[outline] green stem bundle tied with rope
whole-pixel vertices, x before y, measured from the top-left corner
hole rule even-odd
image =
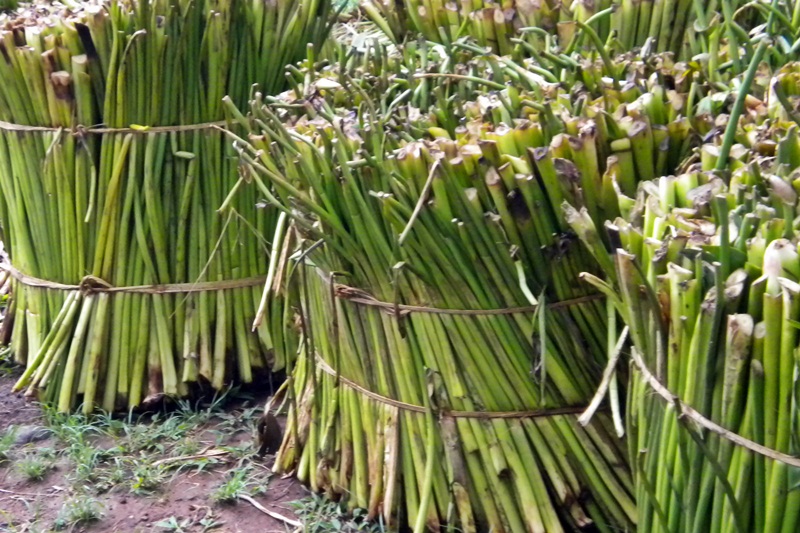
[[[284,65],[311,56],[329,29],[330,2],[322,0],[264,2],[253,0],[219,1],[143,0],[131,2],[87,3],[77,6],[34,4],[0,17],[0,216],[14,275],[14,297],[8,320],[15,322],[11,344],[15,359],[27,367],[16,387],[68,411],[82,403],[84,411],[130,409],[164,396],[185,397],[198,388],[221,389],[234,382],[249,382],[260,372],[282,369],[296,351],[290,328],[285,328],[281,294],[262,301],[268,270],[267,257],[273,248],[280,211],[262,204],[257,192],[249,188],[231,200],[228,193],[242,183],[238,158],[226,136],[223,97],[245,104],[254,83],[270,94],[285,88]],[[255,315],[263,317],[251,334]]]

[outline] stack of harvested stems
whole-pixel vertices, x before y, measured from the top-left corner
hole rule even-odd
[[[800,64],[787,65],[771,79],[756,75],[763,59],[756,51],[731,107],[720,109],[720,128],[711,131],[698,153],[678,176],[662,177],[642,185],[631,215],[604,224],[614,252],[611,256],[601,248],[593,248],[607,269],[608,283],[586,274],[586,279],[609,295],[629,328],[634,345],[628,421],[631,455],[636,467],[640,531],[765,532],[794,532],[800,523],[800,493],[797,488],[800,465],[797,424],[798,326],[800,319],[800,278],[798,201],[800,157],[796,104],[800,95]],[[572,225],[590,243],[602,238],[586,216]]]
[[[407,35],[419,33],[432,42],[452,43],[466,37],[501,54],[511,54],[517,43],[534,52],[574,51],[580,44],[625,53],[642,46],[651,52],[672,52],[677,59],[690,60],[701,54],[713,61],[716,54],[728,45],[731,63],[728,68],[740,66],[739,47],[750,45],[749,31],[771,16],[780,22],[787,39],[778,55],[795,55],[795,30],[800,22],[800,12],[793,1],[749,2],[741,0],[488,0],[361,0],[363,11],[397,43]]]
[[[567,91],[508,59],[480,55],[471,60],[413,46],[396,57],[380,54],[360,60],[353,58],[320,73],[308,70],[297,76],[294,94],[281,98],[254,98],[250,120],[239,117],[254,133],[235,142],[262,193],[290,209],[297,231],[307,239],[301,250],[324,236],[324,243],[305,253],[298,275],[303,310],[304,354],[291,376],[292,411],[276,468],[295,472],[312,487],[395,526],[438,529],[444,522],[467,531],[560,531],[591,526],[629,528],[637,521],[622,442],[617,381],[613,385],[612,417],[600,412],[586,428],[561,408],[582,410],[589,401],[618,336],[605,334],[616,314],[576,280],[579,270],[601,271],[590,251],[579,244],[560,208],[564,200],[589,209],[592,224],[615,216],[633,205],[638,180],[673,171],[691,149],[686,94],[662,87],[644,64],[632,62],[630,81],[622,87],[602,76],[603,64],[586,63],[572,78],[591,80],[594,90]],[[430,113],[419,113],[429,94],[437,95]]]
[[[12,347],[16,360],[28,366],[16,387],[67,410],[82,402],[84,411],[134,408],[149,398],[188,395],[191,384],[209,382],[217,391],[233,381],[250,382],[258,369],[280,369],[296,348],[285,346],[280,302],[272,301],[276,316],[249,333],[260,302],[267,269],[262,258],[270,246],[259,235],[273,236],[281,226],[276,208],[259,208],[256,194],[248,187],[229,201],[226,196],[241,184],[237,158],[220,127],[224,96],[246,103],[252,82],[274,92],[285,87],[284,64],[306,56],[306,43],[320,41],[327,30],[329,3],[323,0],[293,2],[233,1],[146,1],[85,5],[78,10],[35,5],[0,20],[0,190],[0,215],[15,277]]]

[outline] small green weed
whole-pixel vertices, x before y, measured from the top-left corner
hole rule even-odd
[[[110,491],[122,491],[144,496],[157,492],[186,470],[203,471],[210,466],[231,462],[236,463],[210,497],[215,502],[233,502],[242,494],[254,495],[265,491],[270,475],[261,464],[251,464],[253,449],[251,440],[242,438],[242,432],[249,433],[262,408],[250,401],[230,412],[223,410],[228,399],[248,402],[249,398],[224,394],[201,406],[184,403],[169,413],[159,412],[121,418],[98,412],[89,416],[59,413],[51,409],[44,412],[45,424],[52,433],[57,451],[39,447],[29,447],[17,452],[13,450],[15,436],[10,431],[0,435],[0,462],[13,456],[15,469],[27,479],[42,480],[55,465],[66,463],[65,480],[68,484],[67,494],[77,494],[64,504],[54,523],[52,517],[45,520],[48,529],[75,529],[102,517],[101,505],[93,498]],[[208,515],[189,517],[170,517],[150,525],[154,531],[210,531],[220,526],[209,506]],[[228,453],[221,457],[194,457],[212,446]]]
[[[72,446],[76,444],[86,444],[90,437],[99,435],[103,433],[96,420],[85,416],[81,414],[67,414],[59,412],[52,408],[45,408],[43,412],[47,425],[52,431],[54,436],[61,442],[68,446]]]
[[[222,526],[224,522],[217,521],[210,510],[204,517],[199,520],[199,524],[202,528],[203,533],[213,530]]]
[[[180,520],[174,516],[170,516],[169,518],[161,520],[154,524],[156,527],[176,533],[187,533],[192,525],[193,523],[191,519]]]
[[[260,405],[247,408],[240,412],[230,413],[222,413],[217,415],[218,423],[213,431],[218,437],[218,439],[226,439],[235,434],[241,432],[251,432],[257,420],[263,412],[263,406]]]
[[[10,347],[5,347],[0,350],[0,375],[10,375],[14,372],[15,365],[12,359]],[[5,295],[0,301],[4,303],[5,301]],[[0,304],[0,308],[2,308],[3,304]]]
[[[113,486],[122,483],[125,479],[127,472],[123,461],[119,458],[114,458],[114,465],[106,471],[106,474],[103,480],[111,486]]]
[[[28,481],[42,481],[53,467],[53,461],[54,455],[52,450],[44,449],[39,449],[37,453],[31,453],[26,455],[15,462],[15,466],[19,473],[25,477]]]
[[[263,472],[254,472],[253,466],[241,466],[228,472],[229,478],[211,493],[211,499],[216,503],[234,503],[242,494],[251,495],[258,494],[265,491],[268,480],[268,475]]]
[[[356,509],[351,513],[340,503],[329,500],[319,495],[313,495],[307,498],[291,503],[303,524],[304,531],[308,533],[318,533],[339,532],[350,533],[354,532],[383,533],[388,530],[379,522],[370,522],[366,520],[366,511],[362,509]]]
[[[11,451],[15,443],[16,437],[16,428],[11,428],[7,429],[0,439],[0,464],[10,459]]]
[[[76,496],[65,502],[56,519],[54,524],[55,530],[73,529],[79,526],[98,521],[102,518],[102,511],[100,503],[93,498],[84,495]]]
[[[202,516],[196,515],[196,516],[183,519],[173,516],[163,519],[152,525],[156,528],[177,533],[189,533],[190,531],[203,533],[214,530],[221,527],[224,524],[216,519],[213,512],[210,508],[205,508],[205,514]],[[202,508],[197,510],[202,511]]]
[[[176,443],[172,450],[172,456],[189,456],[198,454],[203,449],[197,438],[193,436],[189,436]]]
[[[130,484],[131,492],[138,494],[149,494],[157,490],[168,482],[168,478],[166,468],[162,465],[153,465],[150,458],[143,457],[141,461],[136,461],[132,473],[131,486]]]
[[[65,451],[74,466],[74,470],[66,477],[75,483],[79,483],[90,484],[96,480],[99,471],[98,466],[112,454],[108,451],[83,442],[75,442]]]
[[[232,476],[226,481],[212,492],[211,497],[214,502],[219,503],[231,503],[237,501],[239,494],[247,494],[247,473],[243,468],[242,470],[234,471]]]
[[[197,434],[213,419],[223,413],[222,408],[229,396],[222,393],[209,404],[201,408],[186,402],[180,403],[175,411],[168,414],[158,413],[120,419],[106,413],[97,413],[90,416],[58,413],[54,410],[45,410],[45,418],[55,437],[63,446],[60,453],[68,458],[72,467],[66,477],[73,484],[92,489],[98,493],[107,491],[121,485],[127,485],[130,491],[136,494],[148,494],[155,491],[168,481],[168,471],[195,468],[200,471],[213,460],[182,461],[172,466],[166,464],[153,466],[154,456],[169,457],[191,456],[203,450]]]

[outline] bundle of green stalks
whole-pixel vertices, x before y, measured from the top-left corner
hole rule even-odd
[[[222,98],[227,95],[236,103],[246,103],[254,83],[266,94],[275,94],[285,88],[285,65],[306,57],[308,43],[321,44],[329,29],[330,2],[323,0],[265,2],[261,0],[206,0],[191,2],[184,0],[135,1],[86,3],[71,8],[40,3],[0,18],[2,33],[2,120],[16,124],[69,127],[103,125],[111,127],[186,125],[222,120]]]
[[[708,80],[699,78],[697,68],[662,57],[651,64],[631,57],[622,84],[605,77],[606,65],[601,61],[576,63],[559,71],[560,85],[546,76],[547,70],[529,62],[519,64],[466,45],[450,51],[422,42],[399,47],[399,54],[390,55],[381,46],[357,57],[341,53],[340,63],[315,69],[304,68],[290,75],[294,89],[277,97],[258,97],[253,105],[260,110],[263,102],[276,112],[268,116],[259,111],[262,124],[276,117],[303,135],[317,136],[316,128],[338,118],[349,120],[357,108],[357,122],[363,127],[372,112],[380,118],[375,123],[387,132],[385,144],[395,150],[420,138],[452,139],[463,145],[471,134],[492,128],[484,144],[503,144],[510,155],[510,137],[524,137],[515,151],[519,157],[532,156],[535,171],[553,181],[562,180],[563,196],[573,205],[591,205],[596,223],[630,213],[638,180],[676,172],[700,140],[719,126],[714,119],[728,99],[720,100]],[[491,157],[498,166],[510,161]],[[528,171],[522,165],[514,171]],[[570,179],[581,181],[568,185]],[[493,156],[492,151],[480,157]]]
[[[603,414],[589,429],[579,426],[574,416],[554,416],[537,419],[456,419],[446,438],[454,440],[445,448],[439,436],[444,429],[423,414],[389,409],[345,386],[335,387],[336,378],[321,371],[313,359],[318,355],[343,376],[376,393],[424,408],[469,411],[517,411],[583,405],[591,394],[595,376],[606,349],[606,339],[593,333],[605,331],[605,308],[596,302],[572,306],[563,313],[519,314],[506,317],[454,317],[416,313],[400,321],[380,311],[327,301],[331,287],[308,279],[314,272],[302,272],[306,283],[304,309],[306,362],[294,372],[296,408],[276,464],[279,470],[295,472],[315,490],[323,490],[394,524],[437,529],[446,522],[470,531],[559,531],[563,528],[634,523],[630,479],[610,419]],[[359,140],[340,136],[335,144],[340,153],[311,150],[288,135],[273,140],[283,145],[260,161],[276,188],[299,186],[307,190],[291,196],[303,213],[294,217],[304,234],[317,238],[316,224],[322,222],[328,235],[323,251],[310,256],[325,272],[349,271],[344,281],[383,301],[462,309],[495,309],[586,295],[566,281],[580,268],[582,252],[558,241],[557,227],[546,211],[534,214],[519,190],[515,205],[507,203],[504,182],[495,166],[480,167],[478,142],[468,144],[461,163],[432,166],[442,149],[459,150],[455,142],[442,139],[440,146],[412,143],[394,160],[385,159],[353,169],[341,184],[334,168],[355,161]],[[424,209],[400,247],[397,236],[407,222],[429,174],[440,212]],[[531,203],[544,194],[538,184],[519,175]],[[425,369],[435,372],[437,398],[429,400]],[[478,188],[471,188],[470,171],[479,172]],[[320,195],[320,203],[302,202],[309,194]],[[518,180],[510,164],[501,171]],[[450,245],[437,253],[437,243],[444,241]],[[335,316],[339,326],[332,330],[329,317]],[[530,233],[523,242],[520,230]],[[388,157],[376,151],[370,157]],[[513,242],[505,234],[514,230]],[[517,243],[516,257],[509,251]]]
[[[604,42],[619,37],[626,50],[643,45],[649,35],[645,30],[640,39],[637,33],[637,21],[646,17],[650,21],[651,11],[640,10],[639,2],[604,0],[507,0],[503,1],[483,0],[406,0],[400,3],[388,0],[362,0],[361,9],[396,42],[400,42],[409,34],[419,33],[429,40],[442,43],[452,43],[466,37],[503,55],[509,54],[524,35],[527,42],[539,46],[559,42],[565,49],[587,25]],[[673,29],[666,23],[665,32],[670,31],[669,36],[680,34],[682,40],[684,28],[679,17]],[[662,39],[666,42],[658,51],[667,51],[670,41],[665,35]],[[660,12],[653,29],[661,30]],[[660,38],[657,32],[652,38],[656,44]],[[660,10],[669,2],[659,2]],[[633,25],[632,36],[628,34],[630,25]],[[669,12],[670,23],[674,16]],[[669,9],[678,7],[672,4]]]
[[[740,75],[747,66],[746,57],[756,46],[750,32],[768,22],[780,37],[776,47],[769,52],[776,63],[797,58],[797,38],[800,27],[800,9],[795,1],[748,2],[741,0],[714,0],[707,2],[688,0],[518,0],[499,1],[483,0],[450,1],[440,0],[406,0],[401,4],[388,0],[363,0],[361,6],[365,13],[396,42],[419,33],[432,42],[453,43],[466,38],[503,56],[520,52],[538,57],[542,54],[569,55],[582,50],[591,50],[611,57],[638,49],[646,50],[646,54],[670,52],[679,60],[706,61],[713,65],[709,71],[717,76],[730,71]]]
[[[365,0],[360,3],[364,12],[396,42],[401,42],[407,33],[419,33],[431,41],[448,43],[468,35],[482,46],[490,46],[494,51],[504,54],[508,53],[513,44],[511,39],[518,34],[521,21],[517,7],[518,2],[508,1],[501,4],[492,1],[472,0],[460,2],[437,0],[408,0],[399,3],[387,0]]]
[[[274,100],[256,94],[249,119],[239,118],[253,133],[235,142],[259,189],[277,205],[286,206],[305,245],[324,240],[296,270],[304,321],[303,356],[292,374],[290,423],[275,468],[294,472],[309,485],[396,526],[436,529],[446,523],[467,531],[556,531],[587,527],[631,527],[636,520],[621,440],[620,390],[614,381],[612,416],[602,412],[584,428],[573,415],[509,418],[446,418],[438,424],[431,415],[441,411],[522,411],[588,404],[618,333],[606,334],[611,315],[603,300],[584,301],[552,311],[546,304],[593,295],[574,280],[582,269],[602,272],[588,249],[580,245],[560,207],[565,200],[590,209],[598,222],[632,205],[638,181],[674,170],[694,141],[685,95],[659,85],[656,78],[633,79],[617,89],[591,66],[579,74],[595,82],[595,89],[569,92],[516,64],[482,56],[479,61],[431,61],[419,77],[419,47],[410,56],[398,56],[347,57],[339,65],[295,73],[295,90]],[[486,310],[545,304],[536,311],[505,315],[469,316],[413,312],[402,317],[346,300],[353,295],[433,308]],[[364,394],[353,385],[419,408],[410,410]],[[424,108],[423,82],[437,98]],[[504,84],[521,79],[520,89]]]
[[[327,60],[292,67],[287,75],[292,89],[279,97],[264,96],[264,101],[300,116],[331,112],[335,109],[361,109],[370,98],[387,123],[402,126],[395,131],[400,135],[409,130],[407,140],[421,137],[424,121],[407,121],[398,115],[405,108],[419,110],[451,135],[471,111],[469,101],[490,109],[492,122],[508,122],[537,113],[552,123],[566,100],[579,109],[585,105],[594,109],[588,116],[606,115],[613,111],[616,117],[625,118],[627,107],[646,93],[651,92],[633,106],[654,105],[660,108],[655,116],[657,129],[671,121],[669,129],[684,129],[687,125],[701,137],[720,125],[714,120],[737,92],[744,73],[731,68],[732,61],[727,51],[720,51],[713,61],[706,55],[691,61],[676,61],[673,54],[654,54],[636,50],[613,56],[614,49],[604,50],[600,57],[583,49],[569,55],[554,48],[551,52],[535,52],[529,47],[517,46],[511,57],[497,55],[464,39],[445,45],[423,40],[409,41],[400,46],[386,46],[375,40],[365,39],[357,46],[340,45],[331,50]],[[764,87],[769,81],[769,72],[789,63],[789,56],[775,58],[772,52],[782,38],[778,35],[767,41],[767,52],[760,57],[769,68],[758,71],[754,83]],[[747,48],[740,59],[748,64],[759,50],[758,46]],[[325,100],[325,111],[316,110],[321,100]],[[753,38],[755,44],[764,41],[764,34]],[[555,107],[545,110],[545,101]]]
[[[259,204],[258,195],[250,188],[227,200],[229,192],[242,186],[237,158],[218,122],[225,118],[222,99],[246,102],[253,82],[274,93],[285,88],[284,63],[307,56],[306,43],[320,42],[327,30],[327,1],[269,2],[258,1],[141,1],[91,5],[69,10],[36,5],[0,21],[0,182],[3,237],[15,270],[44,282],[16,278],[14,294],[12,348],[17,361],[28,366],[16,386],[66,411],[82,403],[83,411],[129,409],[164,396],[181,397],[201,388],[221,389],[233,382],[251,382],[255,372],[281,369],[295,350],[280,297],[262,300],[267,269],[262,258],[268,253],[280,255],[283,225],[276,209]],[[106,292],[111,288],[149,286],[141,291]]]
[[[574,218],[573,227],[590,242],[597,242],[601,230],[609,235],[614,253],[610,255],[600,246],[593,249],[605,266],[609,283],[587,275],[586,279],[609,295],[630,330],[636,362],[629,391],[628,425],[631,459],[635,466],[640,531],[765,532],[793,532],[800,523],[800,493],[796,490],[798,467],[778,457],[767,457],[695,423],[677,403],[657,393],[645,376],[650,373],[685,405],[728,431],[774,451],[796,458],[798,409],[795,401],[800,303],[800,261],[798,257],[798,206],[800,147],[792,102],[798,97],[797,65],[788,65],[765,86],[750,85],[756,73],[742,81],[742,92],[727,119],[728,127],[720,128],[687,164],[683,173],[642,183],[631,216],[606,223],[604,228],[593,226],[586,215]]]

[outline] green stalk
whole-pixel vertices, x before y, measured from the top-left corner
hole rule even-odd
[[[720,155],[716,167],[717,172],[725,169],[729,159],[730,151],[733,145],[740,117],[744,109],[745,99],[754,80],[758,67],[762,60],[770,43],[768,39],[762,38],[757,47],[741,85],[728,122],[720,151]]]

